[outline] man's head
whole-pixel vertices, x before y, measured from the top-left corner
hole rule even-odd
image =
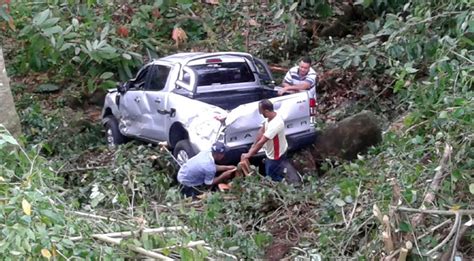
[[[272,114],[274,113],[274,110],[272,102],[267,99],[264,99],[259,102],[259,113],[263,115],[266,119],[267,118]]]
[[[226,151],[226,147],[224,143],[218,141],[213,144],[211,149],[212,153],[213,156],[216,161],[219,161],[223,159]]]
[[[308,74],[309,70],[310,70],[312,61],[310,57],[306,56],[301,59],[299,64],[299,68],[298,72],[300,76],[304,76]]]

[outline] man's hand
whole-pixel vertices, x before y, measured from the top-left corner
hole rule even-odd
[[[280,95],[280,96],[287,92],[287,91],[286,87],[282,88],[278,90],[278,95]]]
[[[229,165],[227,166],[225,166],[225,171],[234,170],[238,169],[235,167],[237,166]]]
[[[278,90],[278,95],[280,95],[280,96],[286,93],[295,93],[299,91],[298,87],[296,87],[293,85],[288,85]]]
[[[249,159],[250,157],[249,153],[243,153],[241,156],[241,161],[244,161]]]

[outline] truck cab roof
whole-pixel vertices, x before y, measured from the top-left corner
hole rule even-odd
[[[180,63],[185,64],[193,60],[198,60],[210,58],[219,58],[227,60],[232,58],[239,57],[244,58],[242,57],[251,58],[253,57],[250,54],[242,52],[217,52],[213,53],[197,52],[186,52],[184,53],[178,53],[154,60],[149,63],[162,62],[166,62],[172,64]],[[206,62],[204,62],[200,61],[195,63],[202,64]]]

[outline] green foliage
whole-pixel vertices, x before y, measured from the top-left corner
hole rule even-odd
[[[65,157],[80,151],[96,147],[103,144],[102,126],[93,124],[84,119],[85,115],[81,113],[74,113],[70,108],[59,108],[53,109],[44,107],[35,99],[30,98],[24,102],[29,107],[19,110],[22,124],[28,127],[22,128],[26,136],[26,142],[34,144],[42,143],[42,152],[49,156],[58,155]],[[67,139],[67,143],[63,142]]]
[[[176,171],[176,166],[170,163],[171,157],[165,154],[159,154],[160,158],[156,160],[154,167],[149,160],[158,153],[155,149],[143,145],[137,146],[130,144],[125,147],[121,147],[112,158],[106,158],[110,167],[99,170],[92,173],[86,173],[82,176],[74,178],[68,178],[67,186],[72,190],[66,194],[71,196],[77,206],[83,208],[119,208],[125,205],[132,204],[142,205],[149,204],[146,200],[151,198],[156,202],[160,203],[164,201],[168,190],[173,181],[173,176]],[[74,170],[75,163],[71,161],[68,165]],[[102,153],[101,149],[90,153]]]
[[[18,61],[19,73],[30,69],[41,71],[53,69],[62,72],[80,75],[81,72],[89,79],[86,83],[87,92],[91,93],[97,88],[107,89],[115,86],[115,82],[111,79],[114,75],[109,71],[119,72],[115,79],[119,77],[123,80],[132,76],[131,69],[143,62],[141,55],[131,50],[131,44],[125,39],[116,34],[116,29],[111,27],[108,22],[94,18],[89,14],[79,21],[74,12],[65,13],[53,5],[52,9],[46,9],[34,15],[30,24],[22,27],[19,36],[26,41],[27,48]],[[99,32],[94,32],[91,28],[101,28]]]
[[[76,235],[80,232],[85,234],[90,231],[87,224],[74,219],[66,212],[67,207],[63,198],[58,195],[55,188],[60,180],[53,171],[49,168],[46,160],[38,155],[38,148],[26,150],[0,125],[0,159],[0,192],[2,196],[0,200],[0,217],[2,221],[0,246],[2,259],[11,260],[19,258],[37,258],[41,255],[45,256],[46,252],[53,256],[76,256],[84,258],[92,258],[101,252],[94,252],[95,248],[88,245],[74,244],[67,236]]]
[[[364,8],[372,10],[377,13],[379,14],[388,13],[388,12],[393,13],[397,13],[401,7],[405,5],[405,8],[408,8],[409,4],[406,6],[407,2],[410,2],[406,0],[358,0],[354,2],[357,5],[362,5]]]
[[[141,246],[147,249],[161,248],[203,239],[213,247],[245,259],[262,258],[266,248],[292,234],[293,226],[300,230],[292,254],[324,259],[377,258],[384,255],[377,223],[373,219],[371,207],[375,202],[386,213],[393,194],[391,181],[400,185],[402,205],[420,206],[427,183],[436,172],[445,142],[453,146],[447,174],[435,203],[438,208],[471,208],[474,197],[472,129],[473,103],[473,16],[469,9],[469,1],[372,1],[357,1],[380,16],[365,25],[363,35],[334,40],[320,40],[318,47],[310,52],[323,59],[326,69],[357,69],[360,74],[374,78],[387,76],[393,83],[382,87],[392,91],[397,104],[387,110],[403,111],[400,129],[389,129],[384,135],[384,142],[353,162],[325,162],[321,168],[326,174],[318,177],[306,175],[304,186],[296,188],[272,182],[260,176],[235,181],[230,192],[213,194],[198,202],[184,201],[173,183],[176,170],[167,154],[139,143],[128,144],[113,152],[105,150],[99,124],[90,124],[82,114],[61,108],[61,97],[51,109],[38,99],[25,95],[17,102],[26,136],[21,141],[31,145],[24,147],[4,131],[0,133],[0,217],[3,221],[0,251],[5,257],[19,255],[35,259],[47,250],[58,258],[80,257],[85,259],[116,258],[135,258],[126,246]],[[17,72],[27,73],[30,69],[60,73],[77,78],[88,92],[112,86],[115,80],[128,78],[141,59],[139,52],[158,57],[172,51],[170,35],[173,28],[182,27],[192,43],[206,41],[206,46],[213,50],[244,50],[246,40],[238,26],[249,23],[250,12],[257,12],[255,23],[263,24],[276,18],[275,24],[283,27],[273,32],[274,39],[288,43],[299,40],[300,28],[296,24],[299,19],[330,16],[326,1],[275,1],[268,5],[274,16],[269,18],[255,6],[235,2],[204,8],[202,3],[187,1],[161,1],[118,9],[97,0],[75,5],[74,0],[61,5],[50,2],[14,6],[12,14],[19,28],[26,52],[18,51]],[[98,213],[128,221],[143,218],[148,226],[186,225],[190,228],[187,232],[162,235],[141,235],[124,240],[120,247],[99,246],[89,238],[92,233],[136,229],[137,223],[125,224],[86,222],[70,213],[76,209]],[[193,249],[179,247],[176,251],[166,250],[162,253],[177,255],[182,259],[201,260],[217,254],[204,247]],[[412,227],[407,220],[401,220],[396,228],[401,234],[423,233],[424,226]],[[437,234],[417,242],[422,253],[443,240]],[[26,92],[28,86],[14,86],[15,94]],[[199,13],[201,20],[183,19],[191,13]],[[86,240],[72,242],[68,239],[81,233]],[[255,26],[252,32],[262,33],[264,26]],[[269,53],[267,42],[262,40],[262,49]],[[349,215],[353,212],[351,224],[347,226]],[[430,217],[433,224],[439,221],[437,217]],[[49,161],[38,154],[49,156]]]

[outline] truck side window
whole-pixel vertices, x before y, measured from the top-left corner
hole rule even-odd
[[[273,83],[273,78],[267,64],[262,60],[255,58],[254,60],[260,79],[264,82],[262,83],[268,84]]]
[[[191,77],[189,73],[188,72],[184,72],[183,75],[183,77],[182,81],[187,84],[190,84],[190,77]]]
[[[133,81],[130,82],[131,84],[130,88],[137,89],[143,88],[144,87],[148,72],[150,68],[150,66],[147,66],[140,71]]]
[[[149,78],[145,87],[146,90],[157,91],[162,90],[166,85],[167,79],[171,68],[166,66],[160,65],[154,65],[152,69],[149,74]]]

